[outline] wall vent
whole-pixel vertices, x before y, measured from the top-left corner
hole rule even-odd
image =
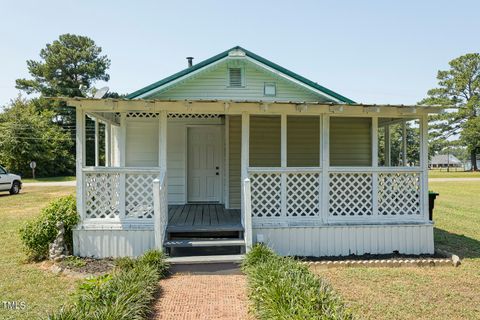
[[[244,86],[243,81],[243,72],[242,68],[229,68],[229,87],[242,87]]]

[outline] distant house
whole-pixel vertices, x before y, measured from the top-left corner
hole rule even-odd
[[[133,93],[123,99],[66,98],[67,104],[76,108],[77,176],[77,207],[82,219],[74,231],[74,255],[101,257],[136,256],[153,247],[175,254],[176,250],[191,249],[196,256],[200,247],[238,247],[238,253],[248,251],[254,242],[266,243],[281,255],[322,256],[401,253],[410,254],[434,253],[433,224],[428,214],[428,114],[441,112],[441,108],[428,106],[382,105],[360,104],[240,47],[235,47],[197,64],[189,63],[188,68]],[[85,127],[86,117],[95,121],[95,165],[86,163],[86,135],[93,132]],[[418,123],[417,139],[407,139],[406,122]],[[401,144],[404,165],[395,164],[392,160]],[[105,142],[105,161],[100,161],[100,140]],[[397,126],[404,128],[398,142]],[[416,150],[413,156],[405,151]]]
[[[434,155],[430,161],[430,168],[439,168],[458,167],[462,167],[462,162],[457,158],[454,155],[450,154],[448,155],[443,154],[439,155]]]

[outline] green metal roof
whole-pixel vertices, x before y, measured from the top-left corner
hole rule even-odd
[[[316,83],[274,63],[239,46],[236,46],[232,48],[194,65],[159,81],[147,86],[128,95],[126,98],[133,99],[141,95],[164,85],[188,74],[211,64],[223,58],[227,57],[230,51],[238,49],[243,51],[247,56],[292,78],[320,91],[341,101],[348,104],[355,103],[354,101],[343,96],[331,90]]]

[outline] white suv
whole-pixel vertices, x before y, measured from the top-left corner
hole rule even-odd
[[[17,175],[9,173],[8,173],[6,169],[1,166],[0,167],[0,191],[9,191],[11,195],[12,194],[17,194],[19,193],[22,186],[21,177]]]

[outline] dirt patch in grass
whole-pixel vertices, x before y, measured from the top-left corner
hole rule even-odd
[[[38,267],[43,270],[57,274],[61,274],[77,278],[84,278],[102,275],[110,272],[115,267],[115,263],[113,259],[105,259],[83,258],[73,256],[69,256],[64,260],[59,262],[55,262],[48,260],[37,263]]]

